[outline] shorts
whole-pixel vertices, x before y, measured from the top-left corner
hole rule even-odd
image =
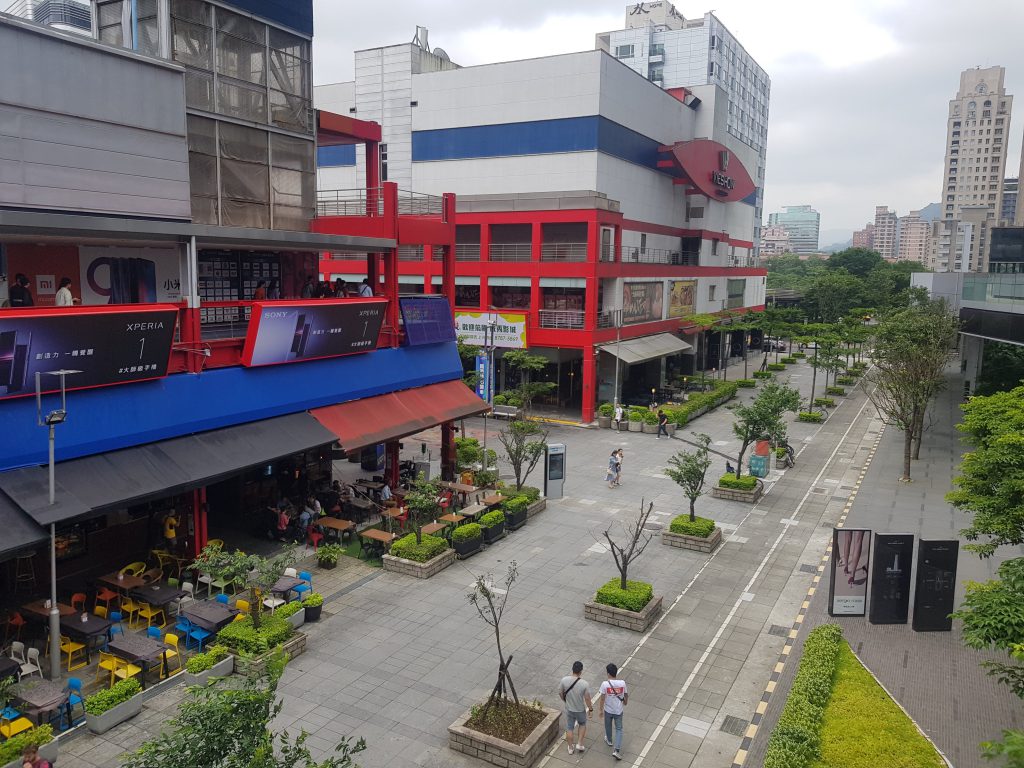
[[[566,710],[565,714],[566,718],[566,732],[573,731],[577,725],[581,727],[585,727],[587,723],[587,712],[574,712]]]

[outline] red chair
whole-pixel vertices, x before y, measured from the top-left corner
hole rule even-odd
[[[119,598],[118,593],[105,587],[101,587],[97,592],[95,598],[94,607],[98,606],[102,602],[109,613],[111,609],[110,602]]]
[[[25,619],[17,612],[12,612],[7,618],[4,642],[4,647],[12,640],[20,640],[20,635],[22,630],[26,623]]]
[[[71,597],[71,606],[77,611],[84,611],[87,600],[87,595],[84,593],[74,593]]]
[[[307,531],[307,540],[309,544],[312,544],[315,553],[317,551],[319,543],[323,540],[324,536],[322,533],[317,530],[317,526],[313,525],[310,525]]]

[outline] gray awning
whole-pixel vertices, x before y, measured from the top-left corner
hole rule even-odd
[[[25,468],[0,473],[0,488],[38,524],[60,523],[115,507],[130,505],[207,485],[248,468],[275,461],[286,456],[334,442],[337,438],[307,412],[303,412],[62,462],[56,466],[56,504],[48,504],[48,471],[46,466]]]
[[[669,333],[662,333],[600,345],[601,350],[619,358],[623,362],[630,365],[665,356],[680,353],[693,349],[690,344]]]
[[[0,538],[0,560],[7,559],[22,550],[29,549],[49,539],[46,530],[32,520],[5,495],[0,492],[0,528],[4,532]]]

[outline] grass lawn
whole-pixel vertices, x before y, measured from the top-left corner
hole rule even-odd
[[[821,735],[821,759],[814,762],[811,768],[875,768],[883,765],[887,768],[944,768],[945,764],[934,748],[896,704],[889,697],[854,655],[844,641],[840,649],[834,689],[824,714]]]
[[[368,565],[375,567],[382,567],[382,560],[379,558],[364,559],[360,554],[360,540],[358,534],[355,531],[348,542],[343,544],[344,550],[344,555],[361,560]],[[377,528],[381,526],[376,525],[371,527]]]

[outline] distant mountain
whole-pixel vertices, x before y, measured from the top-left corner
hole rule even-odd
[[[846,249],[852,247],[852,238],[842,242],[838,242],[828,246],[820,247],[820,251],[823,253],[835,253]]]

